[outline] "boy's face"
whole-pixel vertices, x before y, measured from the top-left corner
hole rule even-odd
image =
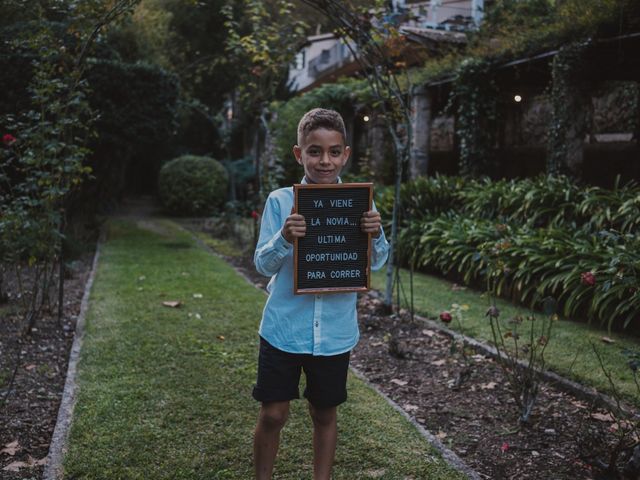
[[[350,154],[350,148],[344,144],[343,136],[337,131],[320,128],[311,131],[304,140],[302,145],[295,145],[292,149],[298,163],[303,166],[306,178],[309,183],[328,184],[336,183],[337,178],[348,159]]]

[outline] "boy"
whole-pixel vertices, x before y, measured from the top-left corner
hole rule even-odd
[[[257,383],[253,391],[254,398],[262,403],[254,436],[254,457],[256,480],[270,479],[279,444],[280,432],[288,417],[289,401],[299,397],[298,386],[301,370],[305,371],[307,386],[303,394],[309,403],[309,411],[313,422],[314,480],[329,480],[337,441],[337,406],[346,400],[346,383],[350,351],[357,343],[359,336],[356,313],[356,293],[340,293],[320,295],[293,295],[293,242],[306,234],[305,217],[294,212],[293,188],[289,187],[273,191],[268,197],[262,218],[260,235],[254,257],[257,270],[271,279],[267,288],[270,294],[265,306],[260,327],[260,348]],[[314,108],[304,115],[298,125],[297,144],[293,148],[294,157],[304,169],[303,183],[329,184],[340,182],[339,175],[350,155],[343,119],[336,111]],[[364,213],[361,219],[361,230],[373,236],[371,265],[374,270],[380,269],[386,261],[389,247],[381,227],[380,213],[373,210]]]

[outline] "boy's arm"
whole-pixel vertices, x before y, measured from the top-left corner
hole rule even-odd
[[[263,275],[269,277],[275,275],[279,270],[283,262],[293,245],[286,240],[282,234],[282,229],[283,225],[281,221],[280,206],[277,200],[270,195],[267,199],[261,221],[260,233],[254,256],[254,263],[258,272]]]

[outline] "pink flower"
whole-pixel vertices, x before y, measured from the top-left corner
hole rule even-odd
[[[448,311],[444,311],[440,313],[439,317],[441,321],[445,323],[449,323],[452,321],[452,317],[450,312]]]
[[[596,281],[596,279],[595,275],[591,272],[583,272],[581,275],[581,282],[582,284],[587,286],[591,286],[595,285]]]
[[[257,211],[253,210],[251,213],[251,216],[252,218],[257,220],[258,219],[260,215]]]
[[[507,452],[509,448],[509,444],[507,442],[503,442],[502,446],[500,448],[501,452],[503,453]]]
[[[5,145],[10,146],[14,144],[17,140],[13,135],[6,133],[8,134],[3,135],[2,140]]]

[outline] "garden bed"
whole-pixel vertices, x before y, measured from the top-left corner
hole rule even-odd
[[[451,339],[446,335],[430,328],[420,321],[411,322],[408,314],[387,316],[382,313],[382,303],[374,293],[359,297],[361,339],[352,356],[352,364],[369,380],[484,477],[494,479],[531,479],[550,478],[559,479],[596,478],[589,463],[599,454],[604,454],[603,446],[614,443],[615,423],[607,412],[594,409],[591,405],[548,385],[542,385],[530,425],[520,427],[518,423],[518,409],[509,391],[508,383],[499,366],[491,359],[480,354],[471,354],[471,371],[458,388],[453,384],[465,365],[460,356],[450,353]]]
[[[45,308],[42,318],[38,319],[31,335],[21,336],[25,323],[22,317],[14,277],[5,278],[5,287],[11,295],[8,303],[0,305],[0,424],[4,426],[0,431],[0,478],[9,480],[41,478],[57,416],[65,382],[70,349],[74,338],[75,325],[92,261],[92,253],[88,253],[73,262],[70,270],[71,278],[64,280],[65,296],[62,325],[58,323],[56,307],[53,312]],[[13,385],[9,388],[16,364],[17,368]]]

